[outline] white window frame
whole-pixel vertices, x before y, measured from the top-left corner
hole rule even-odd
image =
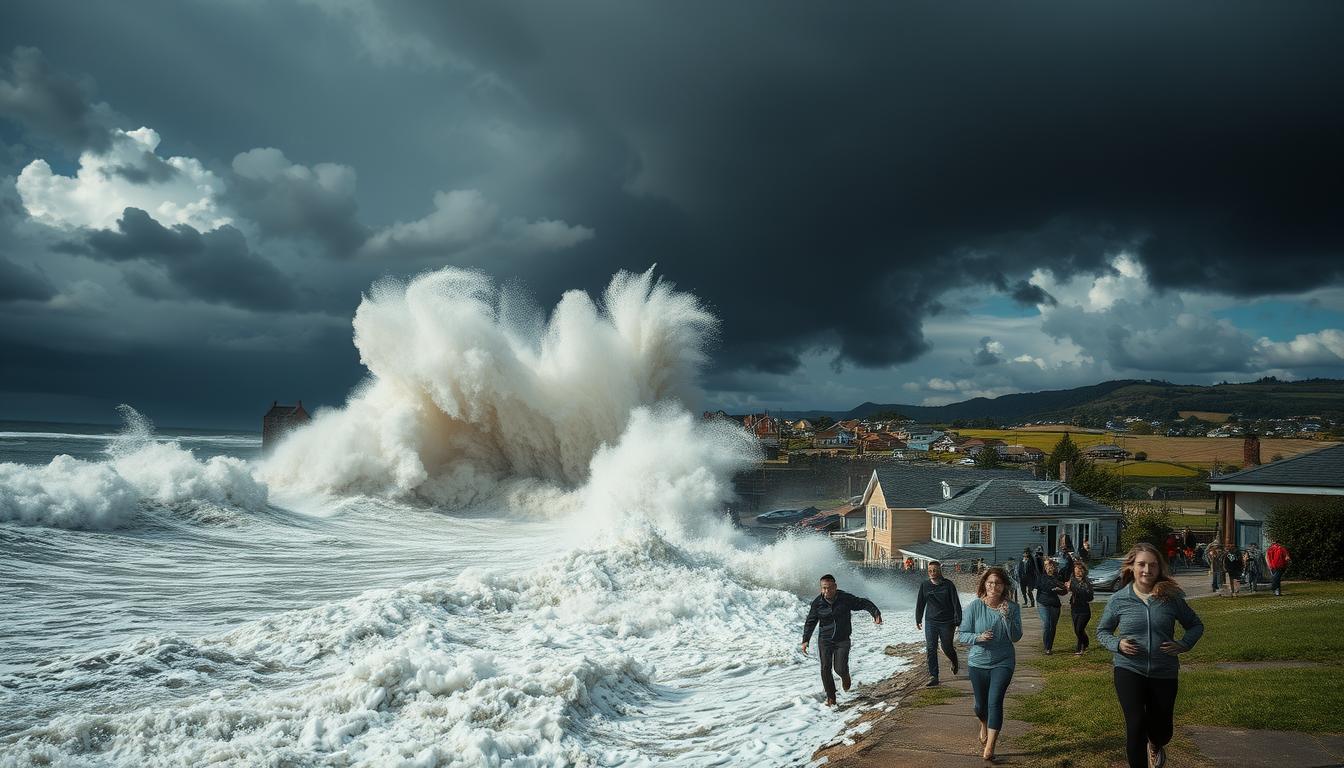
[[[931,520],[931,539],[936,542],[956,546],[961,546],[962,536],[962,525],[960,521],[949,517],[934,515]]]

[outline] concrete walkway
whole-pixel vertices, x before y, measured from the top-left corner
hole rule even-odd
[[[871,712],[859,720],[870,722],[869,730],[849,744],[834,744],[817,751],[813,760],[825,758],[827,765],[848,768],[888,768],[898,766],[940,766],[981,768],[987,764],[979,757],[978,723],[972,711],[970,682],[965,675],[965,655],[962,651],[962,675],[951,676],[945,658],[941,658],[943,687],[958,692],[953,697],[920,707],[918,694],[928,680],[922,649],[913,654],[914,666],[861,699],[906,702],[887,713]],[[1204,764],[1236,765],[1240,768],[1306,768],[1344,765],[1344,736],[1319,736],[1290,732],[1241,730],[1207,727],[1186,727],[1179,729],[1200,754]],[[1009,699],[1039,692],[1046,683],[1030,662],[1043,655],[1040,621],[1034,608],[1023,609],[1023,637],[1016,647],[1018,663],[1008,694]],[[1032,726],[1022,721],[1005,720],[997,749],[998,765],[1032,765],[1035,756],[1017,745],[1015,741]],[[1190,599],[1206,599],[1211,593],[1208,575],[1194,571],[1176,575]],[[1055,654],[1070,654],[1075,639],[1065,617],[1056,633]],[[1167,765],[1187,764],[1173,756]],[[1094,641],[1092,653],[1105,652],[1097,649]],[[1118,747],[1123,734],[1116,734]],[[1095,630],[1096,614],[1090,629]]]

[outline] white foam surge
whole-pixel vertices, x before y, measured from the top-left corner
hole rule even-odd
[[[189,644],[141,641],[121,649],[111,667],[82,660],[43,671],[79,685],[78,670],[96,665],[98,686],[145,685],[178,690],[158,704],[63,713],[10,739],[0,766],[42,760],[71,765],[271,764],[477,766],[725,764],[759,766],[796,764],[844,725],[817,700],[816,661],[796,652],[805,605],[793,594],[736,579],[734,566],[645,532],[620,542],[572,551],[551,564],[516,575],[470,568],[457,577],[366,593],[352,600],[266,618]],[[854,667],[859,680],[872,680],[895,669],[879,649],[894,637],[856,616]]]
[[[110,529],[130,524],[146,503],[164,505],[178,504],[232,506],[255,510],[266,506],[267,488],[253,478],[246,463],[236,458],[217,456],[202,463],[175,442],[155,441],[150,423],[130,407],[120,406],[128,427],[108,445],[108,460],[100,462],[81,461],[64,454],[43,467],[0,462],[0,520],[69,528]]]
[[[355,343],[371,376],[342,409],[319,412],[312,422],[285,441],[266,464],[262,475],[269,483],[309,491],[421,498],[459,508],[503,492],[502,484],[529,478],[572,488],[584,482],[591,458],[600,445],[618,440],[634,408],[664,402],[693,403],[697,395],[696,381],[715,322],[692,295],[677,292],[648,273],[615,275],[598,306],[585,292],[567,291],[543,327],[538,313],[508,291],[499,293],[486,275],[450,268],[419,276],[407,284],[379,282],[361,304],[354,319]]]

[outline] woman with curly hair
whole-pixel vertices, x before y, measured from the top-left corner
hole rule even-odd
[[[965,608],[958,632],[958,640],[971,646],[967,661],[974,697],[974,711],[979,723],[979,740],[982,745],[982,758],[987,761],[995,761],[995,748],[1002,726],[1004,696],[1015,669],[1015,650],[1013,644],[1022,638],[1022,626],[1019,604],[1008,599],[1010,579],[1006,570],[998,565],[986,569],[977,582],[977,597]]]
[[[1203,633],[1204,627],[1197,614],[1190,608],[1161,553],[1152,544],[1141,542],[1131,549],[1123,561],[1121,572],[1122,588],[1109,601],[1098,624],[1097,635],[1099,642],[1113,653],[1115,690],[1126,721],[1126,751],[1129,768],[1162,768],[1166,762],[1165,746],[1171,740],[1179,669],[1178,655],[1192,648]],[[1185,630],[1179,642],[1175,637],[1175,625],[1178,621]]]

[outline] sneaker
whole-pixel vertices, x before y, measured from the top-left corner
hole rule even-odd
[[[927,682],[926,687],[936,687],[940,685],[938,678],[932,678]]]
[[[1164,747],[1155,747],[1150,743],[1148,748],[1150,768],[1164,768],[1166,761],[1166,756]]]
[[[851,687],[851,679],[848,677],[841,677],[842,689],[845,691],[849,691]]]
[[[1050,649],[1045,649],[1044,651],[1045,655],[1052,655],[1052,650]]]

